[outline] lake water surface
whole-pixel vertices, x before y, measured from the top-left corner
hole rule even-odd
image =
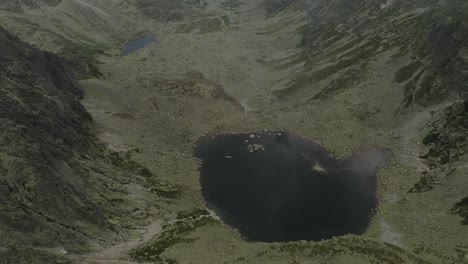
[[[271,242],[275,241],[320,240],[347,234],[362,234],[369,225],[372,215],[378,204],[376,196],[377,181],[376,170],[391,158],[391,152],[387,150],[368,150],[344,160],[336,159],[317,143],[300,136],[281,131],[246,134],[223,134],[203,137],[198,142],[194,155],[201,160],[200,181],[203,195],[209,208],[213,209],[226,223],[239,230],[245,239],[252,241],[260,241]]]
[[[156,37],[151,35],[147,35],[138,38],[130,42],[126,43],[123,47],[121,51],[121,56],[123,57],[135,52],[136,51],[143,48],[148,45],[158,40],[157,39]]]

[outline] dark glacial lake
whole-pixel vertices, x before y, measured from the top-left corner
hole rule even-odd
[[[156,37],[151,35],[147,35],[138,38],[130,42],[126,43],[123,47],[121,51],[121,57],[123,57],[135,52],[136,51],[143,48],[152,43],[158,41]]]
[[[249,134],[223,134],[202,137],[198,142],[194,154],[201,162],[199,170],[202,193],[209,208],[215,211],[225,223],[237,229],[246,240],[270,242],[308,240],[317,241],[347,234],[362,234],[368,227],[378,203],[376,196],[377,182],[377,170],[391,158],[391,152],[387,150],[367,150],[343,160],[336,159],[324,148],[317,143],[298,135],[280,131],[276,132],[261,132]]]

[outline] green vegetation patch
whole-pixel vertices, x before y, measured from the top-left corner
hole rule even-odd
[[[162,197],[174,199],[179,197],[181,193],[179,187],[159,180],[156,175],[155,175],[144,166],[132,160],[129,155],[122,157],[122,155],[116,152],[111,152],[109,155],[110,160],[113,165],[122,169],[128,172],[144,177],[145,181],[144,186],[149,189],[150,192],[157,194]]]
[[[416,72],[422,65],[419,61],[415,61],[404,67],[398,70],[395,76],[395,81],[399,83],[401,83],[409,80]]]
[[[436,185],[440,185],[440,180],[439,180],[434,176],[436,175],[430,175],[426,172],[420,179],[408,192],[409,193],[421,193],[430,191],[434,189]]]
[[[245,3],[243,3],[237,0],[232,0],[224,2],[223,2],[219,5],[224,9],[229,10],[233,10],[238,8],[242,5],[245,5]]]
[[[465,197],[459,202],[455,204],[454,205],[450,211],[453,214],[457,214],[463,217],[462,224],[464,225],[468,225],[468,197]]]
[[[331,57],[336,56],[340,54],[350,50],[366,39],[362,36],[357,36],[357,37],[342,45],[341,45],[323,55],[326,57]],[[342,35],[334,36],[336,37],[332,40],[336,41],[336,38],[339,37],[341,38],[345,36],[347,34],[340,34]]]
[[[327,67],[317,70],[313,71],[314,65],[308,65],[309,70],[307,70],[299,76],[286,88],[275,92],[275,96],[287,96],[301,89],[305,86],[310,83],[317,82],[321,81],[341,71],[351,67],[357,65],[361,64],[359,68],[362,68],[362,64],[366,62],[373,56],[374,56],[381,45],[381,40],[379,37],[375,37],[368,40],[369,41],[365,44],[344,54],[338,62]],[[309,61],[313,61],[311,58]]]
[[[307,64],[308,59],[309,58],[302,53],[304,52],[300,52],[286,59],[280,60],[276,61],[281,63],[274,65],[273,67],[276,69],[282,70],[283,69],[288,69],[297,65],[301,63],[306,62]]]
[[[429,147],[427,154],[421,156],[431,168],[434,168],[458,161],[466,152],[468,145],[468,100],[455,103],[444,109],[438,119],[431,124],[431,129],[422,140],[423,144]]]
[[[318,93],[308,100],[306,101],[310,102],[314,100],[319,100],[328,98],[332,95],[336,94],[344,90],[348,87],[350,87],[362,80],[367,64],[364,63],[357,66],[359,67],[352,67],[346,71],[343,75],[331,82]],[[380,107],[374,106],[370,106],[365,103],[363,103],[356,106],[353,110],[354,115],[363,121],[375,115],[381,111]]]
[[[115,117],[123,119],[131,120],[135,119],[134,115],[132,113],[122,112],[116,112],[118,113],[113,113],[112,116]]]
[[[229,27],[231,23],[228,16],[224,16],[222,17],[216,17],[204,18],[195,22],[186,24],[179,25],[176,30],[176,33],[184,33],[186,34],[195,32],[199,34],[203,34],[220,32],[224,30],[224,27]]]
[[[64,45],[58,53],[58,55],[63,57],[67,60],[70,67],[76,74],[78,79],[85,79],[90,77],[97,78],[101,78],[105,75],[100,71],[96,65],[100,63],[95,59],[99,54],[103,54],[109,47],[103,44],[96,43],[90,44],[77,44],[70,42]],[[84,68],[83,65],[87,65]]]
[[[195,219],[203,217],[209,215],[209,212],[205,209],[195,209],[191,211],[181,211],[177,213],[177,217],[175,217],[179,220],[190,219]]]
[[[197,208],[190,212],[179,212],[177,215],[177,220],[164,226],[164,231],[152,241],[142,247],[135,249],[130,252],[130,256],[134,259],[141,262],[164,263],[177,263],[177,261],[168,259],[164,259],[161,255],[165,250],[177,244],[184,243],[194,243],[198,238],[188,238],[189,235],[199,228],[205,227],[206,226],[219,224],[219,222],[212,217],[207,210]]]
[[[325,258],[342,254],[349,255],[347,254],[359,255],[376,259],[378,263],[408,263],[429,264],[429,262],[410,252],[406,251],[399,247],[391,244],[356,238],[352,237],[353,238],[341,238],[318,243],[304,242],[289,243],[278,246],[272,246],[273,249],[279,249],[279,251],[288,253],[293,257],[300,254],[310,257],[315,257],[320,256]]]
[[[419,73],[404,86],[404,88],[405,92],[403,101],[398,111],[402,112],[413,104],[415,100],[414,95],[414,94],[417,89],[417,87],[418,83],[424,72],[423,71]]]
[[[0,251],[0,264],[9,264],[13,263],[18,264],[41,264],[45,263],[56,264],[71,264],[72,262],[64,257],[59,255],[44,251],[42,251],[30,248],[22,247],[11,247],[6,249],[6,251]]]

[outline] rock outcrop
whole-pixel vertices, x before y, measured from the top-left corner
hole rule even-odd
[[[368,66],[371,60],[386,60],[387,52],[393,52],[392,59],[407,58],[411,60],[409,64],[403,66],[395,75],[395,89],[402,87],[404,91],[404,98],[398,111],[403,112],[416,105],[428,106],[448,98],[463,98],[468,96],[468,59],[466,51],[468,44],[468,25],[466,21],[468,14],[468,6],[466,1],[373,1],[359,0],[347,1],[341,0],[327,1],[277,0],[267,2],[269,13],[274,14],[291,7],[307,10],[307,23],[301,31],[303,35],[302,45],[305,50],[302,60],[307,63],[303,75],[308,77],[298,77],[296,82],[279,94],[284,96],[305,88],[304,82],[309,83],[327,80],[330,82],[313,99],[319,99],[344,90],[357,84],[352,80],[371,75],[374,69]],[[331,64],[325,68],[317,66]],[[319,71],[312,71],[317,68],[323,68]]]
[[[51,53],[42,51],[23,42],[0,27],[0,129],[0,238],[0,248],[47,247],[62,247],[71,252],[79,252],[90,249],[89,241],[99,242],[104,237],[113,237],[120,240],[119,233],[125,233],[123,226],[129,226],[130,214],[139,211],[136,201],[128,199],[124,184],[134,181],[138,181],[138,177],[125,166],[116,167],[115,160],[120,158],[107,154],[107,150],[96,139],[93,132],[91,117],[80,103],[83,92],[62,59]],[[139,222],[133,218],[133,223]]]

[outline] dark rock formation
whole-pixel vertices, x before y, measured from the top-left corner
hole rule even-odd
[[[93,135],[91,117],[80,103],[83,92],[72,77],[73,73],[65,66],[62,59],[51,53],[44,52],[21,41],[0,27],[0,109],[0,247],[21,246],[63,247],[67,250],[77,252],[86,250],[87,240],[116,236],[119,229],[129,221],[130,209],[133,203],[128,199],[122,185],[130,180],[131,173],[119,172],[106,155],[106,149],[99,144]]]
[[[459,160],[461,156],[465,154],[468,150],[468,100],[464,100],[453,104],[443,110],[436,120],[432,122],[431,129],[423,139],[423,143],[429,147],[429,151],[422,158],[426,159],[430,167],[435,168],[442,165],[451,164]]]
[[[463,216],[462,224],[464,225],[468,225],[468,197],[464,197],[460,202],[456,203],[450,211],[450,212],[454,214],[459,214],[462,218]]]

